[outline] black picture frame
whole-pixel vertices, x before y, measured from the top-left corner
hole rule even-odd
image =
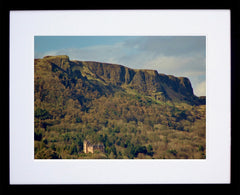
[[[154,192],[155,193],[160,191],[167,194],[181,193],[188,194],[200,194],[208,192],[215,193],[232,193],[236,194],[240,192],[239,171],[239,159],[238,155],[239,147],[238,142],[239,132],[236,124],[238,115],[239,101],[240,98],[237,92],[239,85],[239,76],[238,78],[239,70],[239,59],[238,55],[239,51],[239,21],[238,16],[239,8],[239,4],[231,1],[227,2],[225,0],[225,4],[217,5],[213,6],[208,3],[197,5],[197,4],[191,6],[190,4],[184,5],[175,4],[174,9],[190,9],[195,8],[207,9],[215,7],[217,9],[230,9],[231,13],[231,155],[231,184],[181,184],[177,184],[137,185],[132,184],[130,185],[10,185],[9,172],[10,167],[9,164],[9,137],[11,136],[6,129],[9,129],[9,105],[5,104],[5,108],[7,113],[3,115],[3,120],[7,125],[1,130],[5,129],[2,133],[3,141],[1,144],[3,151],[1,161],[1,184],[1,190],[8,194],[22,193],[31,193],[38,192],[42,193],[51,192],[49,193],[59,192],[68,193],[73,191],[76,192],[108,192],[126,192],[133,193],[137,191],[139,192],[148,193]],[[26,7],[15,5],[15,7],[7,5],[3,10],[4,16],[4,37],[9,37],[9,11],[14,10],[26,10]],[[9,64],[9,42],[6,38],[2,47],[2,56],[5,56],[5,64]],[[4,85],[4,94],[3,102],[9,102],[9,86]],[[136,6],[139,9],[157,9],[154,5],[145,6],[143,4]],[[9,75],[9,65],[2,68],[7,73],[5,77]],[[161,9],[171,9],[171,6],[165,3]],[[105,9],[102,4],[96,9]],[[86,5],[83,9],[90,9],[90,6]],[[111,9],[115,9],[117,8],[113,5]],[[130,4],[130,9],[134,8]],[[9,77],[4,79],[9,81]],[[65,8],[57,8],[61,10]],[[41,5],[39,8],[42,9]],[[109,10],[109,6],[107,6]]]

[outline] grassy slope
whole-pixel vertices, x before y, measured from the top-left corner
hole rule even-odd
[[[111,90],[104,95],[99,91],[94,89],[93,83],[97,83],[101,86],[108,86],[105,82],[91,73],[87,66],[80,66],[72,67],[72,69],[81,71],[82,76],[88,79],[85,81],[79,78],[73,80],[66,74],[59,70],[52,70],[52,66],[45,61],[39,61],[35,66],[35,158],[144,158],[155,158],[159,159],[168,158],[192,158],[196,159],[205,158],[205,105],[197,106],[193,106],[183,103],[166,102],[137,92],[126,86],[122,86],[121,90],[113,88],[114,94]],[[104,143],[106,151],[105,153],[84,154],[82,144],[84,139],[87,139]],[[44,118],[43,110],[48,112],[49,116]],[[36,116],[36,109],[42,111]]]

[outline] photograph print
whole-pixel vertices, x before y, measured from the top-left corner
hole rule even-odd
[[[206,159],[206,36],[201,36],[34,36],[34,159]]]

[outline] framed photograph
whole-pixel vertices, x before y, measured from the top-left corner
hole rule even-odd
[[[10,184],[169,184],[230,183],[230,147],[231,143],[230,114],[231,97],[230,76],[231,67],[230,50],[230,10],[105,10],[85,11],[10,11]]]

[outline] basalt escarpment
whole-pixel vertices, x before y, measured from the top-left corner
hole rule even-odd
[[[127,87],[145,95],[151,96],[158,100],[171,101],[175,101],[179,102],[183,101],[190,104],[195,105],[203,104],[205,102],[201,99],[194,95],[193,90],[191,83],[189,79],[185,77],[176,77],[171,75],[159,74],[156,70],[136,69],[132,69],[125,66],[121,65],[91,61],[70,61],[68,56],[63,55],[61,56],[47,56],[40,60],[44,61],[50,64],[52,71],[57,69],[73,77],[76,77],[87,80],[91,83],[91,81],[98,90],[103,92],[104,90],[111,89],[106,85],[109,85],[122,88],[123,89]]]

